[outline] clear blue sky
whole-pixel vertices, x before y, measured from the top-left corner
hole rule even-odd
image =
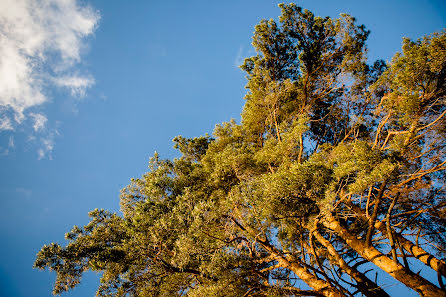
[[[70,1],[75,4],[53,12],[43,6],[34,10],[53,21],[54,28],[66,28],[58,23],[57,13],[64,13],[61,24],[71,24],[67,31],[55,35],[44,27],[20,40],[20,32],[27,27],[12,16],[26,13],[26,9],[15,7],[17,3],[34,4],[42,1],[20,0],[0,0],[0,30],[5,31],[5,18],[12,24],[15,33],[0,41],[0,205],[2,212],[0,219],[0,296],[35,297],[50,296],[55,274],[31,269],[35,255],[43,244],[54,242],[64,243],[64,234],[74,226],[88,223],[87,212],[95,208],[119,211],[119,192],[130,180],[146,171],[148,158],[157,150],[165,159],[175,156],[171,140],[176,134],[191,137],[211,133],[215,125],[232,118],[239,119],[245,92],[244,74],[236,67],[246,57],[253,53],[250,43],[254,27],[262,18],[276,18],[281,13],[277,5],[280,1],[253,0],[225,1],[120,1],[100,0]],[[441,0],[333,1],[303,0],[296,3],[318,15],[335,17],[344,12],[353,15],[371,31],[368,44],[370,61],[380,58],[388,60],[400,49],[402,36],[417,38],[446,27],[446,3]],[[90,273],[85,277],[82,285],[64,296],[94,296],[98,277]],[[38,64],[23,64],[30,69],[14,90],[14,82],[5,85],[6,73],[19,72],[23,53]],[[393,296],[412,296],[389,280],[386,285]],[[60,43],[43,42],[29,37],[42,36],[50,41],[61,39]],[[83,17],[80,28],[71,20],[72,15]],[[17,48],[23,48],[14,55]]]

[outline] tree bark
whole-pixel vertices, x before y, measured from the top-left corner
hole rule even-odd
[[[262,244],[267,251],[271,253],[279,263],[281,267],[289,269],[295,273],[298,277],[317,292],[324,296],[329,297],[344,297],[345,295],[340,291],[336,288],[332,287],[328,282],[321,279],[312,274],[303,266],[298,264],[298,262],[294,260],[284,256],[276,250],[273,246],[267,245]]]
[[[336,265],[338,266],[354,279],[356,280],[358,288],[365,296],[370,297],[390,297],[385,291],[374,282],[372,281],[365,275],[354,268],[348,265],[345,261],[339,254],[330,242],[326,239],[318,232],[314,230],[313,234],[318,241],[324,246],[330,254],[336,261]]]
[[[280,265],[281,267],[286,268],[292,271],[304,282],[318,293],[323,296],[330,297],[343,297],[346,295],[338,289],[334,287],[328,282],[321,279],[311,273],[302,265],[301,265],[297,259],[294,259],[290,256],[285,255],[273,245],[269,243],[266,239],[261,239],[255,234],[260,234],[248,226],[247,225],[243,225],[237,220],[233,217],[230,217],[233,222],[243,231],[249,235],[257,238],[257,242],[261,244],[265,250],[269,252]],[[233,210],[239,214],[237,209]]]
[[[354,250],[365,259],[373,263],[394,278],[408,287],[419,293],[422,297],[446,297],[446,293],[424,278],[419,275],[415,274],[400,264],[395,262],[372,246],[367,246],[367,244],[357,238],[339,223],[333,216],[329,215],[323,223],[324,226],[332,230],[339,236]]]
[[[395,239],[397,239],[400,244],[406,251],[425,264],[444,276],[446,276],[446,264],[442,261],[438,259],[434,256],[427,252],[423,249],[413,243],[400,234],[395,232],[394,235]],[[379,230],[385,234],[384,231],[386,228],[382,222],[376,222],[375,227]]]
[[[446,263],[445,263],[418,246],[406,238],[402,235],[394,231],[393,235],[397,241],[398,241],[402,248],[426,265],[442,275],[446,277]],[[388,233],[385,224],[379,221],[375,221],[375,228],[379,230],[382,234],[386,235]],[[350,204],[353,210],[358,214],[360,219],[364,222],[368,220],[357,205]]]

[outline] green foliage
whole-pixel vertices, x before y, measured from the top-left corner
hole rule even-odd
[[[52,244],[42,247],[34,267],[56,271],[55,295],[70,289],[79,284],[83,272],[90,270],[102,272],[98,296],[339,296],[347,295],[388,296],[379,286],[357,269],[363,261],[362,249],[373,248],[385,258],[389,251],[403,255],[402,248],[393,244],[394,238],[412,238],[416,235],[444,258],[445,235],[445,124],[446,32],[436,33],[416,41],[404,39],[402,52],[396,54],[389,65],[379,61],[367,66],[365,42],[369,32],[362,26],[356,26],[354,17],[343,15],[337,19],[317,17],[293,4],[280,4],[282,14],[278,21],[264,19],[256,26],[253,41],[257,54],[247,59],[241,67],[248,74],[247,93],[241,124],[231,121],[216,126],[213,135],[190,139],[179,136],[173,140],[182,157],[172,160],[162,160],[157,153],[150,159],[148,172],[130,182],[121,192],[121,216],[97,209],[90,213],[91,222],[83,227],[75,227],[66,235],[67,245]],[[387,225],[389,232],[375,230],[375,222]],[[344,230],[340,232],[331,227],[334,219]],[[408,278],[415,274],[401,266]],[[304,282],[313,290],[299,289]],[[352,238],[362,241],[354,246]]]
[[[446,62],[446,39],[445,30],[441,33],[434,33],[414,42],[407,38],[403,39],[402,53],[397,53],[392,60],[392,67],[385,72],[378,82],[378,84],[384,84],[388,87],[390,92],[383,103],[387,109],[394,110],[399,116],[404,123],[409,123],[411,118],[420,116],[420,113],[428,109],[432,109],[433,105],[444,104],[444,102],[436,102],[439,98],[444,97],[446,91],[444,66]]]

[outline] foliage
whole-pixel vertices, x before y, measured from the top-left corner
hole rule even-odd
[[[379,284],[368,278],[366,269],[374,269],[374,264],[395,279],[424,296],[446,296],[442,276],[446,276],[446,266],[443,261],[446,245],[445,229],[446,109],[446,31],[435,33],[415,41],[404,39],[401,53],[397,53],[388,65],[381,60],[367,66],[365,42],[369,33],[364,26],[357,26],[353,17],[343,14],[339,19],[321,18],[292,4],[281,4],[282,14],[278,22],[264,19],[256,26],[253,41],[257,55],[246,59],[241,67],[247,74],[247,94],[240,125],[233,121],[217,125],[213,135],[189,139],[179,136],[173,140],[182,157],[172,160],[161,160],[157,154],[151,158],[148,172],[121,191],[121,216],[97,209],[90,213],[91,222],[82,228],[76,227],[65,236],[70,242],[64,247],[54,243],[43,247],[36,257],[35,268],[55,270],[57,277],[53,293],[58,294],[78,284],[84,271],[89,270],[103,272],[97,296],[356,296],[389,296]],[[438,286],[411,270],[408,258],[420,261],[438,273]]]

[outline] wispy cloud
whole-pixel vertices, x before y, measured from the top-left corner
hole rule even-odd
[[[234,66],[238,68],[244,63],[245,58],[256,55],[256,52],[251,47],[247,47],[250,49],[246,50],[245,51],[245,47],[242,45],[241,44],[237,52],[236,56],[234,60]]]
[[[15,146],[14,140],[13,136],[10,136],[8,142],[8,147],[10,148],[14,148]]]
[[[58,131],[54,130],[49,133],[44,137],[40,137],[40,147],[38,150],[38,159],[40,160],[46,157],[51,160],[52,158],[52,153],[54,146],[55,141],[55,137],[58,135]]]
[[[91,87],[94,83],[94,78],[90,76],[86,76],[72,75],[73,76],[68,76],[58,77],[54,79],[55,84],[58,86],[68,88],[70,91],[72,96],[81,97],[85,96],[85,92],[87,88]]]
[[[15,146],[14,138],[13,136],[9,136],[8,141],[8,143],[6,147],[0,146],[0,156],[5,156],[9,155],[14,148]]]
[[[48,88],[57,87],[67,88],[73,96],[83,96],[86,89],[94,85],[94,79],[88,74],[79,74],[75,67],[81,62],[81,54],[85,46],[85,38],[93,33],[100,18],[99,14],[89,6],[81,5],[79,0],[0,0],[0,130],[13,130],[19,125],[24,124],[24,120],[28,117],[33,118],[33,127],[36,132],[44,128],[46,120],[46,115],[29,112],[33,108],[49,101]]]
[[[243,60],[244,62],[243,57],[243,46],[240,46],[235,59],[234,61],[234,65],[235,67],[239,67],[241,64],[242,66]]]
[[[13,126],[10,119],[6,117],[2,118],[0,118],[0,131],[5,130],[13,130]]]
[[[22,196],[26,198],[26,200],[29,200],[31,198],[32,194],[32,190],[30,189],[19,187],[17,188],[16,189],[16,193],[17,193]]]
[[[45,127],[45,125],[47,121],[47,117],[45,115],[41,114],[34,113],[30,113],[30,115],[33,121],[33,128],[35,132],[42,131]]]

